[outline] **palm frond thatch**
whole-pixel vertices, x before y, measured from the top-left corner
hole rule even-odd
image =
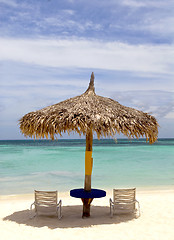
[[[89,86],[85,93],[79,96],[74,97],[37,111],[28,113],[19,120],[21,132],[26,136],[37,138],[51,137],[52,140],[58,135],[63,135],[61,133],[74,131],[81,135],[86,135],[90,129],[97,134],[98,140],[103,136],[113,136],[117,133],[122,133],[130,138],[145,136],[147,141],[148,139],[151,144],[157,140],[158,132],[158,124],[155,117],[141,111],[128,107],[122,105],[112,99],[96,95],[94,87],[94,74],[92,73]]]

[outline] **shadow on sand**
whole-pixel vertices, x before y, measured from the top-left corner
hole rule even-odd
[[[109,207],[101,206],[91,206],[91,214],[90,218],[87,218],[83,219],[82,216],[82,206],[78,205],[74,205],[76,206],[63,206],[62,210],[62,214],[63,216],[61,220],[58,220],[57,217],[37,216],[33,218],[30,218],[31,214],[32,213],[28,210],[24,210],[16,212],[10,215],[3,218],[4,221],[11,221],[15,222],[19,224],[24,224],[28,226],[31,226],[40,228],[46,226],[51,229],[62,228],[71,228],[84,227],[88,227],[96,225],[109,224],[117,224],[122,222],[126,222],[131,220],[135,217],[131,215],[122,215],[118,216],[114,215],[114,217],[110,219],[110,212]],[[34,211],[33,214],[34,216]]]

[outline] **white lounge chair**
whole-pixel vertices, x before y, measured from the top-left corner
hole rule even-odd
[[[57,194],[58,196],[57,191],[36,191],[36,190],[34,191],[35,195],[35,199],[34,203],[31,204],[30,210],[32,211],[32,207],[35,206],[35,216],[40,214],[41,215],[54,215],[55,215],[55,213],[60,220],[62,216],[61,209],[62,201],[60,200],[58,204]]]
[[[136,218],[140,216],[140,205],[138,201],[136,199],[136,188],[131,188],[133,189],[113,189],[113,202],[111,198],[110,199],[110,214],[112,218],[113,216],[113,214],[127,214],[129,213],[136,214]]]

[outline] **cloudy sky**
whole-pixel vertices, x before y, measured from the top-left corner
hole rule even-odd
[[[19,130],[18,121],[24,114],[44,107],[83,93],[88,86],[92,70],[95,75],[95,88],[97,94],[115,99],[124,105],[136,108],[152,114],[156,117],[160,125],[159,137],[174,137],[174,27],[174,0],[92,0],[94,1],[72,0],[0,0],[0,139],[24,139]]]

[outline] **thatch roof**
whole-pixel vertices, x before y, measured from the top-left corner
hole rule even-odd
[[[158,130],[158,124],[156,118],[148,114],[129,107],[125,107],[112,99],[96,95],[94,85],[94,75],[92,72],[90,83],[88,89],[83,94],[42,109],[37,111],[31,112],[27,114],[20,119],[20,128],[22,133],[26,136],[39,138],[50,137],[53,139],[58,135],[63,135],[61,133],[74,131],[81,135],[86,135],[89,130],[92,129],[92,131],[97,133],[98,139],[103,136],[113,136],[117,133],[122,133],[130,138],[134,137],[138,138],[143,135],[151,144],[157,140]]]

